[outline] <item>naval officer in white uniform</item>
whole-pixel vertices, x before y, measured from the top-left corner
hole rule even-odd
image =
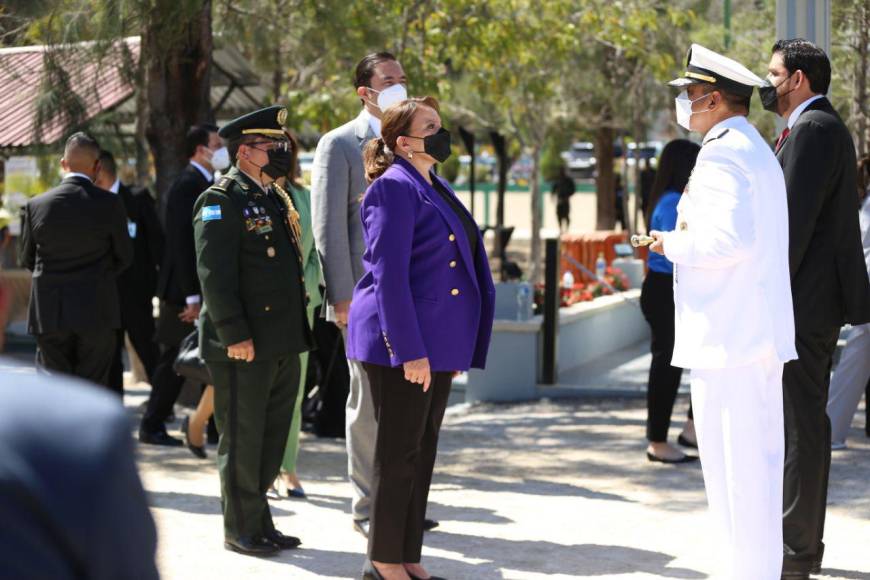
[[[716,576],[736,580],[779,580],[782,566],[782,480],[784,448],[782,365],[796,356],[788,257],[788,213],[784,175],[771,149],[746,118],[753,89],[764,82],[741,64],[698,45],[691,45],[685,75],[669,84],[684,89],[676,99],[677,121],[688,130],[705,135],[694,171],[679,204],[676,231],[650,233],[657,240],[650,248],[674,262],[676,337],[672,365],[691,369],[691,387],[700,456],[720,564]]]

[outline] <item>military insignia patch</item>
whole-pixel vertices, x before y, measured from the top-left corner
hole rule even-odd
[[[286,108],[282,108],[278,111],[277,116],[277,122],[278,124],[283,126],[285,124],[288,114],[287,110]]]
[[[221,208],[218,204],[213,206],[203,206],[201,213],[201,218],[203,222],[207,221],[218,220],[222,219]]]

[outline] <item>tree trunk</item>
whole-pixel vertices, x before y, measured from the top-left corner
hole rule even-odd
[[[210,103],[210,79],[213,45],[211,21],[211,0],[187,1],[194,9],[179,7],[178,0],[156,0],[147,16],[142,38],[142,56],[144,60],[149,114],[145,133],[151,148],[156,172],[156,190],[159,197],[166,192],[177,174],[188,163],[185,151],[185,135],[191,125],[213,122],[214,118]],[[186,14],[187,21],[177,24],[172,33],[166,32],[166,14]]]
[[[595,150],[597,175],[596,182],[596,197],[597,201],[596,224],[596,230],[612,230],[615,225],[615,199],[613,166],[614,162],[613,150],[614,130],[608,123],[596,130]],[[610,121],[608,115],[605,121]]]
[[[541,279],[541,239],[540,232],[542,224],[541,192],[540,185],[540,167],[541,145],[535,145],[532,150],[531,193],[531,238],[529,280],[532,284],[538,283]]]
[[[141,55],[141,45],[140,48],[140,57],[137,64],[136,77],[136,92],[135,96],[136,108],[135,136],[136,174],[136,183],[141,186],[150,186],[151,176],[148,153],[148,142],[146,138],[146,128],[148,120],[148,103],[145,79],[145,62]]]
[[[867,144],[868,134],[868,112],[867,108],[868,88],[868,66],[870,66],[870,10],[865,2],[856,2],[854,15],[857,55],[855,64],[853,84],[852,115],[855,125],[855,139],[859,159],[864,157],[868,152]]]

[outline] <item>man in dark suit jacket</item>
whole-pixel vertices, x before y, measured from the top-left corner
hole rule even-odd
[[[66,175],[59,186],[29,201],[22,211],[22,231],[19,243],[19,262],[33,273],[28,320],[28,331],[37,337],[37,365],[46,370],[76,375],[107,386],[116,343],[116,331],[120,326],[120,311],[116,277],[131,263],[133,250],[128,233],[123,204],[117,197],[93,184],[98,168],[99,144],[85,133],[76,133],[67,140],[61,165]]]
[[[764,105],[787,120],[787,126],[777,143],[777,156],[783,168],[788,193],[790,232],[790,261],[798,359],[785,364],[783,373],[786,437],[783,532],[784,550],[783,578],[806,578],[820,569],[824,550],[823,537],[830,457],[830,423],[826,413],[832,358],[840,328],[844,323],[858,324],[870,321],[870,285],[863,257],[858,221],[858,199],[856,195],[856,157],[853,141],[846,127],[825,96],[831,77],[830,62],[823,51],[805,40],[780,40],[774,45],[768,76],[771,86],[761,90]]]
[[[199,316],[201,297],[200,283],[197,276],[193,224],[194,203],[201,193],[212,184],[214,170],[228,167],[229,158],[215,127],[208,124],[191,127],[186,137],[186,149],[190,162],[179,174],[162,200],[162,216],[166,243],[157,286],[157,295],[160,300],[160,309],[155,336],[161,347],[161,352],[152,380],[152,392],[140,426],[139,439],[142,443],[173,446],[182,446],[182,441],[167,434],[165,424],[184,383],[184,378],[177,375],[173,369],[181,341],[194,330],[194,322]]]
[[[0,577],[18,580],[74,580],[156,580],[158,576],[155,564],[156,530],[136,468],[127,414],[114,396],[74,379],[38,375],[24,369],[20,372],[5,361],[0,362],[0,459]]]
[[[125,207],[127,218],[127,228],[134,248],[133,265],[122,272],[118,279],[122,326],[118,334],[118,343],[110,377],[112,388],[123,388],[123,374],[122,355],[125,332],[129,337],[132,345],[142,363],[149,381],[154,373],[159,353],[154,337],[155,326],[154,322],[152,300],[156,293],[158,269],[162,258],[164,240],[161,226],[158,219],[153,198],[146,188],[132,189],[119,181],[115,157],[104,149],[100,155],[100,169],[95,185],[118,195]]]

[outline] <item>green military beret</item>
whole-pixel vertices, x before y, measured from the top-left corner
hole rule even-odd
[[[277,105],[255,111],[237,118],[222,127],[219,131],[219,137],[232,141],[248,134],[259,134],[274,137],[285,137],[284,123],[287,117],[287,109],[283,106]]]

